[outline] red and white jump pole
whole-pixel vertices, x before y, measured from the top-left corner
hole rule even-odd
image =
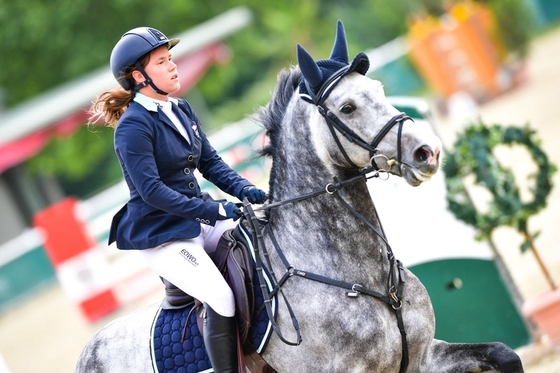
[[[94,240],[87,232],[85,223],[81,220],[76,212],[78,204],[76,199],[70,197],[50,206],[34,215],[34,224],[43,237],[44,247],[53,266],[60,284],[69,297],[77,304],[88,321],[93,322],[119,307],[119,303],[113,292],[108,263],[103,253]]]

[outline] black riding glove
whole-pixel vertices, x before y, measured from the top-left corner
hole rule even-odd
[[[241,201],[245,196],[251,204],[262,204],[267,200],[267,196],[265,192],[262,190],[254,186],[247,186],[242,189],[241,194]]]
[[[237,206],[237,205],[231,202],[221,202],[221,206],[223,207],[223,212],[221,208],[219,211],[218,216],[218,220],[220,220],[233,219],[234,221],[238,219],[242,216],[242,212]]]

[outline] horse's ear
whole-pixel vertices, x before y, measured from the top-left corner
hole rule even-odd
[[[349,62],[347,42],[346,38],[345,31],[342,21],[338,19],[337,27],[337,31],[334,44],[329,59],[336,60],[348,64]]]
[[[321,87],[323,79],[323,74],[314,60],[308,52],[299,44],[297,44],[297,54],[298,64],[304,78],[312,89],[314,90],[313,95]]]

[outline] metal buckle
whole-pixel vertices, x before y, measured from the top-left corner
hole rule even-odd
[[[393,285],[389,290],[389,294],[393,302],[391,303],[391,307],[395,310],[397,310],[401,308],[402,306],[402,300],[401,300],[397,297],[395,288]]]
[[[353,284],[351,290],[351,291],[346,292],[346,296],[349,297],[354,298],[358,297],[361,293],[357,288],[361,288],[363,287],[359,284]]]

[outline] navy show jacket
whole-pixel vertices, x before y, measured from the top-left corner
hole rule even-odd
[[[251,184],[225,163],[210,144],[200,125],[199,120],[187,101],[180,99],[169,99],[177,102],[180,110],[175,112],[187,131],[190,141],[183,137],[168,117],[155,105],[151,111],[137,101],[146,101],[146,95],[138,99],[138,93],[136,98],[124,112],[115,130],[114,141],[115,150],[126,182],[131,193],[128,201],[113,218],[109,238],[109,244],[116,241],[118,249],[142,249],[151,248],[171,240],[194,238],[201,233],[201,224],[214,225],[218,216],[219,202],[203,200],[203,194],[193,172],[197,168],[203,176],[227,194],[239,197],[243,188]]]

